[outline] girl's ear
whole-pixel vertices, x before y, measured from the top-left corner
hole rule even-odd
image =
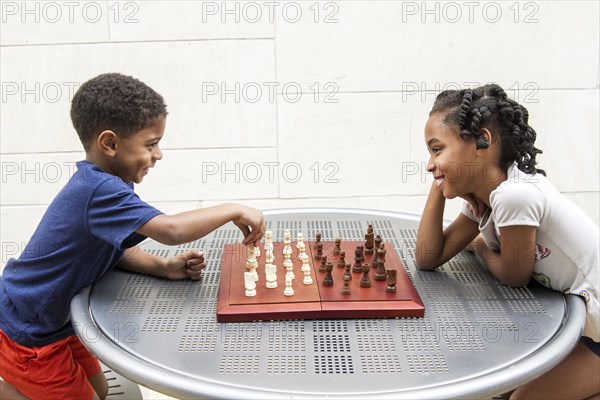
[[[99,147],[102,152],[109,156],[115,156],[117,152],[118,143],[118,137],[113,131],[109,130],[104,130],[106,131],[101,132],[98,137],[97,142]]]
[[[477,140],[476,138],[476,148],[477,150],[489,148],[492,138],[491,132],[487,129],[485,128],[480,129],[481,135]]]

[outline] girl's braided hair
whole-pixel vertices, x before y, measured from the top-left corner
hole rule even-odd
[[[532,127],[528,125],[528,113],[527,109],[508,97],[503,89],[498,84],[490,84],[471,89],[442,91],[437,97],[430,114],[441,113],[445,114],[444,123],[458,126],[462,139],[473,139],[478,149],[488,147],[489,143],[481,132],[482,128],[489,129],[492,135],[498,135],[493,140],[499,138],[501,147],[500,166],[505,172],[512,163],[516,162],[519,169],[524,172],[530,174],[540,173],[546,175],[544,171],[536,168],[536,155],[543,152],[534,146],[536,133]]]

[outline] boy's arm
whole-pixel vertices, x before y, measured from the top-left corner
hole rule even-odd
[[[442,193],[433,182],[422,216],[418,230],[415,253],[416,263],[419,269],[432,270],[448,261],[467,246],[477,236],[479,232],[477,224],[461,213],[444,231],[443,226],[443,214],[446,200]]]
[[[143,273],[168,279],[190,279],[197,280],[201,279],[201,272],[205,267],[203,253],[192,251],[181,253],[169,259],[153,255],[136,246],[132,248],[127,249],[118,264],[119,267],[129,271]]]
[[[264,219],[261,211],[256,209],[237,204],[223,204],[217,206],[194,210],[172,215],[159,215],[153,218],[136,231],[141,234],[167,245],[176,245],[193,241],[204,236],[225,224],[231,221],[242,231],[244,236],[243,243],[247,244],[259,242],[265,231]]]
[[[473,243],[468,246],[468,250],[475,252],[485,263],[496,278],[504,284],[513,287],[520,287],[525,285],[529,282],[535,266],[535,252],[536,226],[510,226],[499,228],[500,234],[500,250],[499,252],[489,248],[485,243],[482,238],[477,238]]]

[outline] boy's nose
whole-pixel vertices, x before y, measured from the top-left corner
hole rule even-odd
[[[158,146],[155,152],[154,157],[157,160],[161,160],[163,156],[162,152]]]

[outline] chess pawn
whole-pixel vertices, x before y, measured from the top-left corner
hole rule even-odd
[[[342,294],[347,295],[351,294],[351,290],[349,285],[349,281],[352,279],[349,276],[345,275],[344,276],[344,283],[341,292]]]
[[[369,224],[367,229],[367,233],[365,235],[365,254],[373,254],[374,250],[374,237],[373,228],[371,224]]]
[[[386,273],[387,277],[386,278],[386,284],[387,284],[386,288],[386,292],[395,293],[397,289],[396,290],[397,276],[397,271],[395,270],[387,270]]]
[[[341,240],[340,238],[336,238],[335,241],[335,245],[333,250],[333,254],[335,255],[339,255],[341,250]]]
[[[289,276],[292,280],[295,279],[295,278],[293,270],[293,264],[291,260],[291,259],[288,258],[284,260],[283,266],[285,267],[286,271],[286,280]]]
[[[326,272],[326,270],[327,256],[323,255],[320,259],[321,261],[319,268],[319,272]]]
[[[316,247],[317,251],[316,254],[316,258],[318,258],[323,256],[323,243],[321,243],[319,242]]]
[[[338,262],[337,264],[338,268],[345,268],[346,263],[345,260],[345,251],[340,251],[339,256]]]
[[[370,288],[371,286],[371,281],[369,276],[370,266],[370,265],[366,263],[362,265],[362,269],[363,275],[360,283],[360,287],[366,288]]]
[[[318,245],[321,241],[321,233],[319,232],[317,232],[315,236],[314,250],[316,250],[318,249]]]
[[[245,295],[245,296],[249,297],[253,297],[256,296],[256,284],[253,276],[251,272],[244,272]]]
[[[284,244],[290,244],[291,242],[291,234],[289,229],[285,229],[284,234]]]
[[[374,240],[374,247],[375,249],[379,249],[382,242],[383,241],[380,235],[378,234],[377,234]]]
[[[277,286],[276,266],[272,264],[269,263],[265,265],[266,283],[266,287],[269,288],[276,288]]]
[[[355,262],[352,271],[355,272],[362,272],[362,265],[361,258],[362,250],[360,246],[356,246],[355,253],[355,259],[354,257]]]
[[[352,280],[351,268],[351,264],[350,263],[346,263],[345,266],[344,279],[346,276],[349,277],[349,280]]]
[[[297,236],[297,241],[296,246],[298,250],[300,246],[300,245],[304,245],[303,239],[303,235],[302,233],[298,233]]]
[[[292,281],[291,277],[286,276],[285,280],[285,284],[284,295],[287,296],[292,296],[294,295],[294,291],[292,287]]]
[[[331,273],[333,269],[333,264],[329,262],[326,265],[326,273],[323,279],[322,285],[325,286],[333,286],[333,278]]]
[[[377,250],[377,263],[375,277],[374,279],[380,281],[386,280],[386,276],[385,261],[384,257],[385,255],[385,251],[383,248],[383,243],[381,247]]]
[[[302,266],[301,270],[304,274],[303,284],[308,285],[312,284],[313,282],[310,272],[311,269],[309,263],[308,259],[309,260],[308,256],[304,253],[302,259]]]
[[[307,254],[305,252],[305,246],[304,242],[300,242],[297,244],[298,254],[298,259],[302,261],[303,255]]]

